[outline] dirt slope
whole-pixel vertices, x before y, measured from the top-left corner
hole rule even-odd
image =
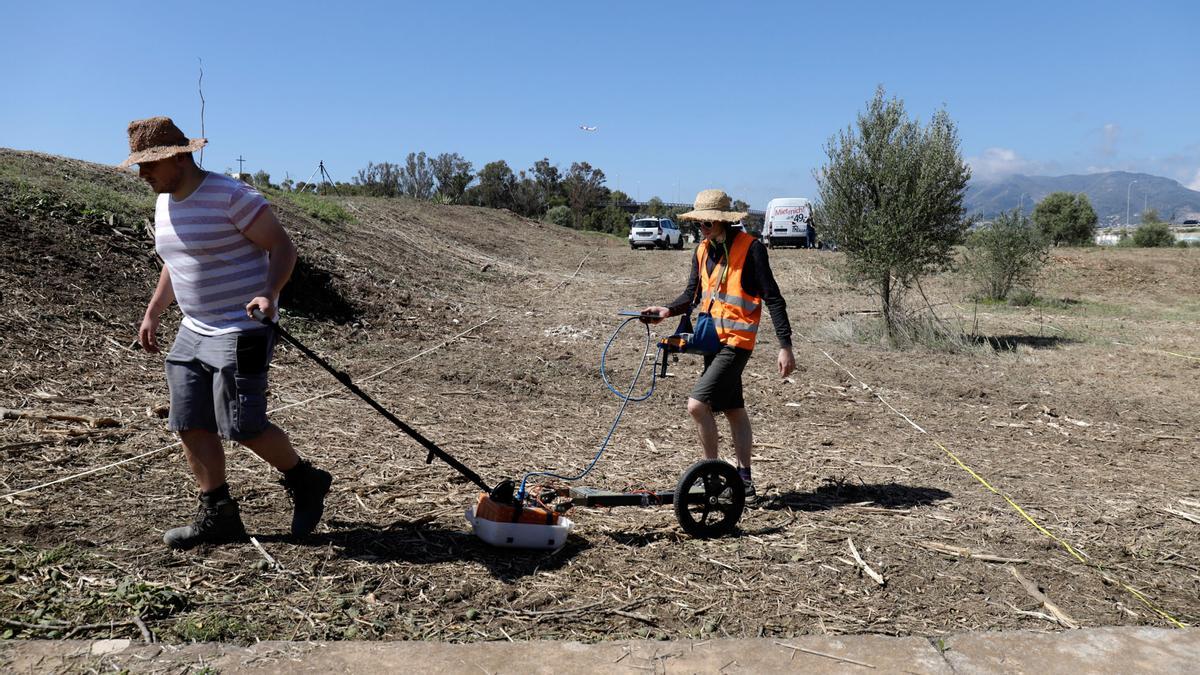
[[[155,279],[149,243],[2,207],[0,408],[114,419],[118,426],[92,429],[71,421],[0,420],[0,485],[7,493],[144,453],[149,456],[94,475],[0,501],[0,612],[22,636],[139,636],[135,615],[162,639],[408,638],[445,640],[792,635],[813,632],[941,635],[970,629],[1061,628],[997,557],[1040,586],[1074,624],[1169,624],[1112,579],[1129,584],[1182,622],[1200,621],[1200,526],[1180,515],[1199,513],[1195,320],[1195,251],[1068,251],[1056,253],[1041,294],[1055,302],[1032,308],[973,307],[957,277],[935,279],[925,288],[939,314],[1009,348],[960,352],[897,351],[838,339],[849,312],[872,308],[870,297],[841,283],[835,254],[776,250],[771,257],[797,333],[798,374],[784,382],[775,375],[770,323],[745,376],[757,443],[756,480],[771,496],[766,508],[748,512],[738,537],[704,542],[682,536],[668,509],[573,511],[579,529],[555,555],[492,550],[469,535],[462,513],[476,491],[441,464],[425,465],[422,451],[290,348],[281,350],[273,374],[273,415],[307,455],[337,474],[326,521],[311,543],[286,541],[287,499],[259,461],[240,449],[230,453],[230,480],[249,527],[282,568],[271,567],[253,546],[164,551],[160,531],[191,516],[193,487],[174,440],[146,410],[166,399],[160,359],[124,350]],[[281,198],[276,205],[310,265],[305,292],[295,294],[287,323],[403,418],[492,480],[542,468],[578,471],[595,452],[620,404],[597,377],[600,352],[617,323],[614,310],[669,300],[683,283],[688,252],[630,252],[621,242],[526,221],[505,212],[353,197],[337,202],[356,222],[327,224]],[[699,363],[685,356],[646,403],[633,404],[587,484],[616,489],[669,488],[697,453],[683,405]],[[1079,563],[948,458],[931,436],[1105,571]],[[609,353],[613,382],[626,384],[640,358],[643,336],[630,329]],[[830,356],[930,433],[923,436],[823,354]],[[852,560],[847,539],[887,582],[881,588]]]

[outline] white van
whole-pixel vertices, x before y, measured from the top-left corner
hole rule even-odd
[[[776,198],[769,202],[764,214],[763,241],[768,247],[785,246],[794,246],[806,248],[813,248],[817,246],[816,235],[812,222],[813,208],[811,201],[806,198]]]

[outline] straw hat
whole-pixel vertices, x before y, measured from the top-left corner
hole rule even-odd
[[[188,139],[169,117],[153,117],[129,123],[128,132],[131,155],[118,166],[124,168],[136,163],[144,163],[156,161],[178,154],[194,152],[207,144],[207,138]]]
[[[709,189],[699,192],[694,202],[694,210],[678,215],[679,220],[686,220],[706,222],[711,221],[719,221],[729,223],[735,223],[745,218],[748,213],[731,211],[731,199],[724,191],[716,189]]]

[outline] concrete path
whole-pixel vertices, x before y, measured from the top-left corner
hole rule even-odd
[[[1200,629],[1100,628],[1055,633],[1012,632],[959,634],[940,639],[855,636],[693,641],[623,641],[589,644],[570,642],[495,642],[464,644],[424,642],[340,642],[308,643],[264,642],[248,647],[211,643],[180,645],[148,645],[128,640],[72,641],[0,641],[0,671],[9,673],[126,670],[133,672],[191,672],[386,673],[631,673],[764,673],[789,672],[858,673],[872,671],[884,673],[1200,673]]]

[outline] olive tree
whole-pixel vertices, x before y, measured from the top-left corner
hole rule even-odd
[[[993,222],[980,226],[967,236],[964,258],[964,270],[976,285],[980,295],[992,300],[1005,300],[1014,289],[1020,287],[1032,287],[1048,258],[1049,242],[1040,229],[1024,214],[1017,209],[998,215]]]
[[[935,113],[927,126],[909,118],[900,98],[887,98],[881,86],[854,124],[831,138],[825,148],[829,162],[816,173],[824,240],[834,243],[845,254],[851,275],[878,294],[888,335],[893,340],[900,313],[899,296],[923,276],[948,268],[954,260],[953,247],[960,242],[967,226],[963,202],[970,172],[961,155],[956,126],[944,109]]]
[[[1053,245],[1093,245],[1098,217],[1085,193],[1054,192],[1048,195],[1034,207],[1033,219]]]

